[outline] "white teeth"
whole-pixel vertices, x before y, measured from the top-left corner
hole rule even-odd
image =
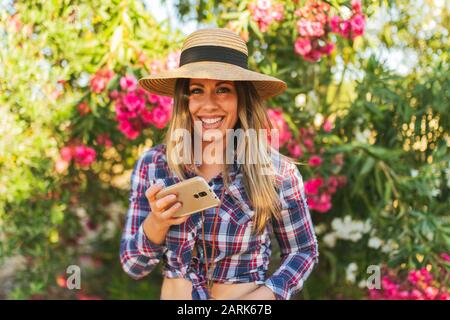
[[[217,117],[219,118],[201,118],[201,121],[207,124],[214,124],[220,122],[223,118],[221,117]]]

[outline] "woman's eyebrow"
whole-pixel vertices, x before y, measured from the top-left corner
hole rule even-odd
[[[190,86],[196,85],[202,87],[204,87],[203,84],[197,83],[191,83]]]
[[[220,81],[216,83],[216,87],[222,84],[227,84],[232,85],[232,82],[230,81]]]
[[[229,81],[221,81],[216,83],[216,87],[222,84],[227,84],[231,85],[231,82]],[[200,83],[191,83],[190,86],[195,85],[202,87],[204,87],[204,85]]]

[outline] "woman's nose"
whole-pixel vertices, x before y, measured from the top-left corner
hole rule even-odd
[[[214,108],[212,109],[218,108],[217,99],[215,92],[205,92],[203,95],[202,103],[202,107],[205,108]]]

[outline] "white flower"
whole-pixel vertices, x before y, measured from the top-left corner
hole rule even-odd
[[[436,197],[436,196],[440,195],[441,192],[440,189],[437,189],[435,188],[431,190],[431,195],[432,197]]]
[[[320,128],[320,127],[322,124],[324,120],[324,116],[322,114],[318,113],[316,113],[316,115],[314,117],[314,121],[313,121],[316,128]]]
[[[76,209],[76,215],[80,218],[85,218],[87,217],[87,213],[85,208],[79,207],[77,208]]]
[[[411,177],[417,177],[419,172],[418,170],[412,169],[410,170],[411,174]]]
[[[314,228],[316,235],[318,235],[322,234],[326,231],[327,227],[324,223],[322,223],[316,226],[314,226]]]
[[[323,238],[324,243],[329,247],[332,248],[335,246],[337,238],[335,233],[331,232],[331,233],[326,234]]]
[[[295,98],[295,104],[297,107],[301,107],[305,106],[306,102],[306,95],[302,93],[300,94],[298,94]]]
[[[357,129],[355,129],[353,133],[355,137],[355,140],[358,142],[364,143],[368,143],[369,139],[370,135],[371,137],[371,132],[368,128],[361,132],[359,128],[357,128]]]
[[[367,233],[372,229],[371,220],[369,219],[367,219],[364,224],[363,233]]]
[[[364,279],[362,280],[358,283],[358,287],[362,289],[366,288],[367,284],[367,281]]]
[[[332,228],[335,232],[338,239],[349,240],[356,242],[362,238],[363,234],[368,233],[371,229],[370,218],[365,222],[356,220],[352,220],[351,215],[346,215],[343,220],[340,218],[335,218],[331,223]]]
[[[346,280],[352,283],[355,283],[356,279],[356,273],[358,269],[358,267],[356,263],[352,262],[353,263],[350,263],[346,269]]]
[[[371,237],[368,242],[368,247],[375,249],[376,249],[380,248],[382,244],[382,240],[377,237]]]
[[[362,234],[360,233],[352,233],[351,235],[350,233],[348,240],[351,240],[352,242],[356,242],[362,238]]]
[[[339,11],[341,17],[345,20],[349,19],[352,15],[352,13],[350,9],[348,7],[344,6],[340,6]]]

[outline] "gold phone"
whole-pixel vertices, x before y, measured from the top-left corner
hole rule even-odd
[[[174,193],[178,195],[177,201],[182,203],[182,207],[175,213],[174,217],[179,217],[192,214],[214,207],[220,206],[220,201],[214,192],[203,177],[197,176],[172,185],[160,191],[156,195],[156,199],[160,199],[170,194]]]

